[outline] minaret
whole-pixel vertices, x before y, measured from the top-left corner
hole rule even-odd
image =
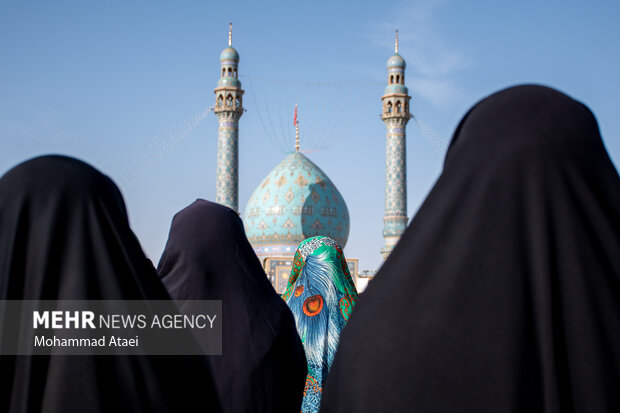
[[[382,97],[383,109],[381,117],[386,126],[386,159],[385,206],[383,235],[385,240],[385,244],[381,251],[382,256],[385,260],[389,255],[408,225],[407,211],[406,166],[406,125],[411,117],[409,105],[410,96],[405,85],[405,71],[406,65],[404,60],[398,53],[398,31],[396,31],[395,44],[395,53],[387,60],[388,84]]]
[[[232,45],[232,22],[229,27],[228,47],[222,51],[220,56],[221,68],[221,76],[215,89],[216,101],[214,111],[218,118],[219,123],[218,132],[216,202],[229,207],[238,212],[238,121],[243,113],[242,98],[244,92],[241,88],[241,83],[238,79],[238,72],[239,55]]]

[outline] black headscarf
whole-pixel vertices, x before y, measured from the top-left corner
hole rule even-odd
[[[306,375],[306,362],[302,345],[297,333],[293,317],[285,303],[272,288],[260,263],[246,237],[242,222],[235,212],[223,206],[203,200],[198,200],[175,215],[171,227],[168,241],[158,266],[158,272],[173,298],[181,300],[222,300],[223,355],[209,357],[223,412],[299,412]]]
[[[0,300],[170,300],[169,296],[130,228],[122,196],[111,180],[83,162],[63,156],[44,156],[23,163],[6,173],[0,180]],[[96,356],[55,356],[0,356],[0,411],[16,413],[27,412],[108,412],[112,411],[155,412],[192,411],[197,402],[201,411],[217,411],[217,399],[205,358],[195,357]]]
[[[452,140],[441,176],[392,253],[366,291],[343,333],[323,398],[323,412],[380,412],[620,412],[620,180],[604,148],[595,118],[586,106],[555,90],[538,86],[520,86],[501,91],[481,101],[464,117]]]

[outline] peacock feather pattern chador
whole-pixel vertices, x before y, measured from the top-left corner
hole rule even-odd
[[[331,364],[337,349],[340,332],[348,320],[357,301],[358,295],[341,248],[332,238],[321,236],[306,239],[300,244],[295,254],[293,266],[283,298],[290,308],[295,318],[297,329],[303,343],[308,365],[308,373],[304,390],[302,413],[318,412],[322,390]]]

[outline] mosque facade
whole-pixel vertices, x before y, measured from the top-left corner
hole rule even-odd
[[[299,151],[299,132],[297,128],[297,142],[294,151],[284,158],[262,181],[250,197],[242,216],[247,236],[272,284],[278,293],[284,292],[292,266],[293,258],[298,245],[306,238],[319,235],[332,237],[343,249],[347,243],[350,226],[349,213],[345,200],[329,177],[305,155]],[[407,226],[406,189],[406,142],[405,127],[411,117],[409,109],[409,98],[404,78],[405,62],[398,53],[398,41],[397,37],[394,55],[388,61],[388,85],[382,98],[383,108],[381,117],[386,126],[386,178],[384,228],[383,233],[385,244],[381,251],[383,258],[387,257]],[[219,121],[218,136],[216,201],[239,212],[238,199],[238,122],[244,110],[242,104],[243,91],[238,76],[239,55],[232,45],[232,34],[229,30],[229,45],[220,55],[221,76],[215,89],[216,101],[214,111]],[[359,291],[363,290],[372,274],[358,272],[358,258],[348,258],[347,262],[353,279]]]

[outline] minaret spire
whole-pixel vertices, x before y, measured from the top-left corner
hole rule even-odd
[[[229,29],[228,42],[228,46],[231,47],[232,47],[232,23],[233,22],[229,23]]]
[[[297,119],[297,104],[295,104],[294,120],[294,124],[296,129],[296,136],[295,151],[298,152],[299,152],[300,146],[299,131],[299,127]]]
[[[398,35],[399,31],[397,30],[396,29],[395,36],[395,52],[397,55],[398,51],[399,42]]]

